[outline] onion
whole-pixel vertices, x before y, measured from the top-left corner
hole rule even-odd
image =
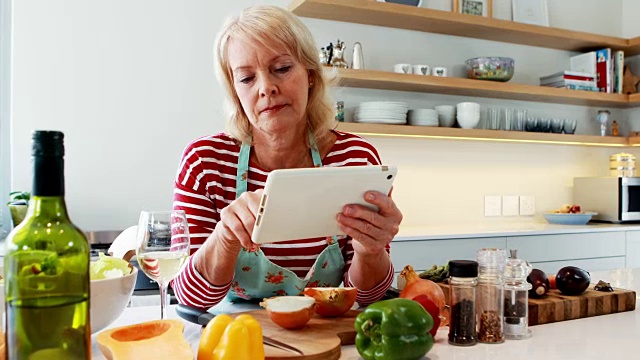
[[[406,283],[399,296],[402,298],[413,299],[420,294],[424,295],[437,305],[441,314],[444,312],[446,302],[444,293],[440,286],[429,280],[420,278],[411,265],[407,265],[399,275],[405,279]]]
[[[304,327],[314,315],[315,311],[316,302],[314,298],[306,296],[282,296],[278,297],[266,298],[259,304],[266,309],[271,320],[282,327],[288,329],[299,329]]]

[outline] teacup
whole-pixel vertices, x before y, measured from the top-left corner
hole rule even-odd
[[[412,72],[412,65],[410,64],[406,64],[400,63],[402,64],[395,64],[394,67],[394,72],[398,73],[411,74]]]
[[[430,66],[428,65],[413,65],[413,72],[414,74],[423,75],[430,75]]]
[[[443,67],[434,67],[432,70],[432,74],[433,76],[442,77],[447,77],[447,68]]]

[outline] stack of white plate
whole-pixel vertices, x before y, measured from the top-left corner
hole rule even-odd
[[[375,101],[371,102],[362,102],[356,109],[354,115],[354,122],[363,123],[399,124],[406,124],[407,118],[408,105],[402,102],[382,101]]]
[[[436,110],[432,109],[413,109],[409,111],[407,117],[408,122],[410,125],[429,126],[439,126],[438,114]]]

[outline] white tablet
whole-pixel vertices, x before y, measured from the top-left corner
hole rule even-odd
[[[361,204],[377,211],[377,207],[364,201],[364,194],[368,191],[374,190],[388,195],[397,172],[396,166],[377,165],[373,166],[330,167],[273,170],[268,176],[252,235],[252,241],[257,244],[271,243],[291,240],[338,235],[344,235],[338,225],[336,218],[346,204]]]

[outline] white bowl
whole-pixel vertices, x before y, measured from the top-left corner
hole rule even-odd
[[[475,128],[478,124],[479,123],[480,117],[479,113],[472,114],[462,113],[458,112],[457,117],[458,124],[459,124],[461,128],[466,129],[471,129]]]
[[[90,307],[91,325],[91,332],[95,333],[102,330],[115,321],[124,311],[128,305],[136,283],[138,269],[134,266],[131,274],[121,277],[91,281]]]

